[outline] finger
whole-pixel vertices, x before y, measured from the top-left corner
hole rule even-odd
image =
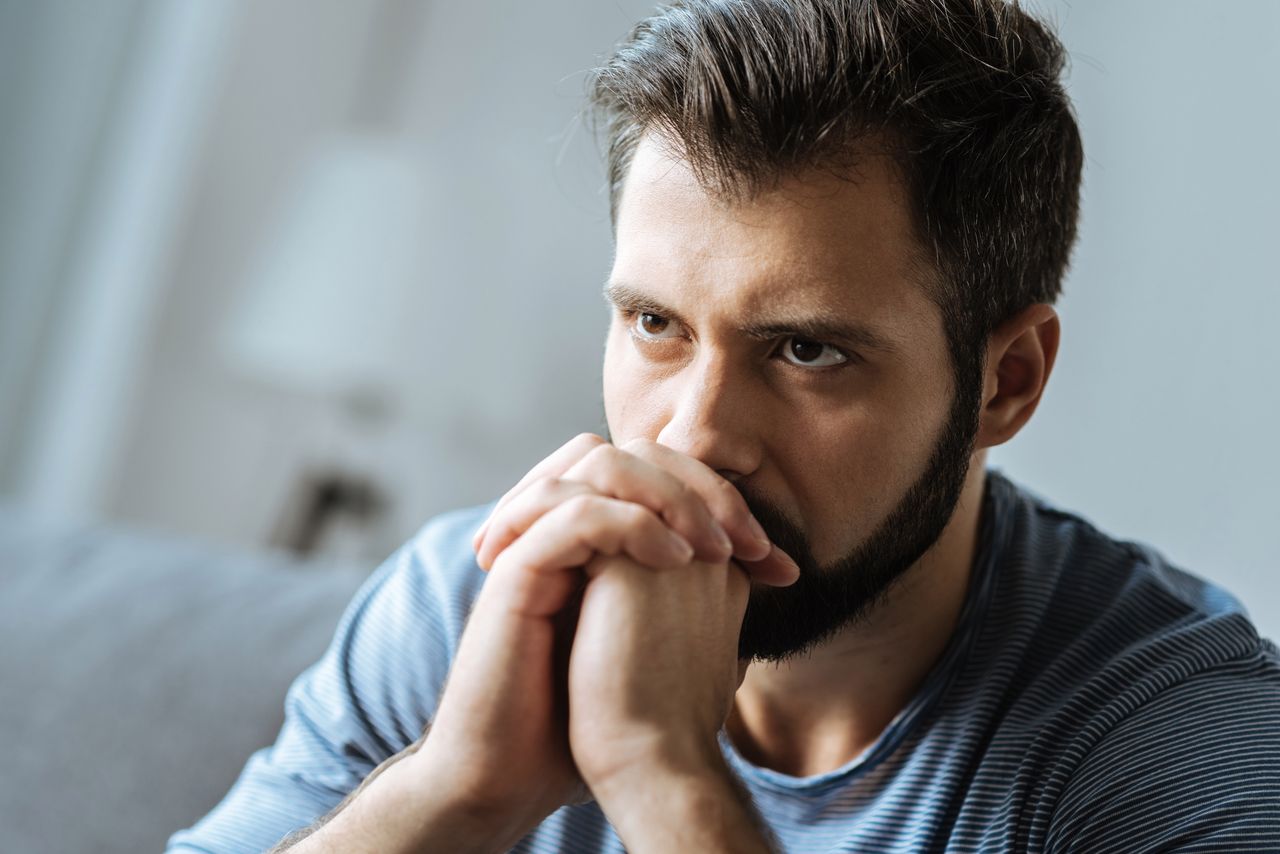
[[[664,468],[610,445],[602,445],[592,450],[564,474],[564,479],[582,482],[600,494],[642,505],[652,511],[694,546],[698,558],[710,562],[723,562],[732,555],[733,544],[723,527],[716,521],[699,495],[684,482]]]
[[[740,493],[730,482],[699,460],[656,442],[644,440],[632,440],[624,448],[628,453],[662,467],[671,472],[698,493],[709,510],[731,536],[736,556],[751,560],[763,560],[770,552],[770,540],[751,513]]]
[[[753,581],[774,586],[787,586],[799,578],[799,568],[793,559],[769,540],[736,487],[701,461],[659,443],[635,439],[624,446],[627,453],[658,465],[670,472],[698,494],[709,511],[728,533],[733,542],[734,555],[749,573]]]
[[[638,563],[657,569],[686,566],[692,558],[694,549],[650,510],[638,504],[594,494],[583,494],[572,497],[541,516],[494,561],[489,584],[498,584],[502,589],[508,606],[527,616],[549,616],[564,607],[580,576],[579,569],[595,556],[626,554]]]
[[[596,494],[594,489],[586,483],[554,477],[544,477],[530,484],[491,517],[477,553],[477,563],[482,569],[489,570],[497,556],[530,528],[537,519],[576,495],[587,494]]]
[[[800,569],[794,560],[775,544],[767,558],[760,561],[738,560],[753,581],[772,586],[788,586],[800,578]]]
[[[504,494],[483,524],[477,529],[472,542],[473,550],[478,553],[490,522],[503,507],[532,483],[544,477],[558,477],[595,447],[607,443],[602,437],[588,433],[582,433],[567,442],[533,468],[513,487]]]

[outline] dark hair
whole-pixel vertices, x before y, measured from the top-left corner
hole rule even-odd
[[[1005,0],[677,0],[639,24],[589,79],[590,102],[606,133],[611,215],[615,223],[625,175],[642,135],[654,131],[676,145],[703,186],[729,201],[750,196],[807,167],[838,166],[856,143],[878,133],[890,142],[910,192],[913,220],[922,246],[926,287],[942,313],[961,395],[979,394],[986,341],[992,329],[1030,304],[1057,300],[1075,236],[1083,152],[1070,103],[1059,79],[1066,55],[1061,44],[1042,22]]]

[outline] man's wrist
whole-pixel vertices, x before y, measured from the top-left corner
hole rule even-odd
[[[449,842],[449,850],[467,854],[506,851],[540,823],[546,814],[529,815],[528,803],[506,803],[487,797],[461,782],[462,766],[444,762],[424,749],[407,761],[403,770],[413,794],[414,810],[421,818],[421,838],[430,845]]]
[[[749,795],[717,752],[713,758],[701,757],[693,761],[656,760],[633,765],[591,785],[593,795],[629,851],[639,854],[680,850],[753,854],[767,854],[775,850],[768,830],[754,810]]]
[[[446,797],[439,797],[426,789],[408,760],[412,756],[402,756],[395,762],[379,769],[333,813],[311,828],[291,834],[271,851],[304,854],[408,854],[437,850],[442,845],[459,854],[486,854],[507,850],[510,843],[491,827],[486,827],[482,819],[453,803]],[[438,792],[447,792],[447,786],[440,780]]]

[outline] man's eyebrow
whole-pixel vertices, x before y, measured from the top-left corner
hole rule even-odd
[[[803,339],[824,342],[844,342],[855,349],[877,351],[885,354],[896,355],[901,353],[900,347],[881,333],[865,325],[828,315],[786,317],[762,323],[749,323],[737,329],[742,335],[759,340],[769,340],[787,336],[795,336]],[[603,293],[606,301],[619,309],[642,313],[652,313],[685,324],[678,312],[635,288],[621,283],[607,282]]]
[[[643,313],[651,313],[682,322],[683,320],[674,309],[665,306],[638,290],[627,285],[610,281],[606,282],[603,293],[606,301],[621,310],[628,310]]]

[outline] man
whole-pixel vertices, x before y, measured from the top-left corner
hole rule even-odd
[[[439,516],[373,576],[350,605],[324,658],[294,682],[277,744],[254,755],[228,797],[196,827],[173,836],[170,851],[447,851],[1105,851],[1280,850],[1280,658],[1229,593],[1169,564],[1153,549],[1113,539],[985,468],[986,450],[1013,437],[1033,414],[1051,373],[1060,337],[1055,302],[1075,235],[1082,148],[1060,78],[1062,48],[1038,21],[998,0],[686,0],[641,23],[594,78],[594,99],[607,127],[616,255],[606,293],[614,308],[605,357],[605,406],[611,441],[581,435],[539,464],[496,504]]]

